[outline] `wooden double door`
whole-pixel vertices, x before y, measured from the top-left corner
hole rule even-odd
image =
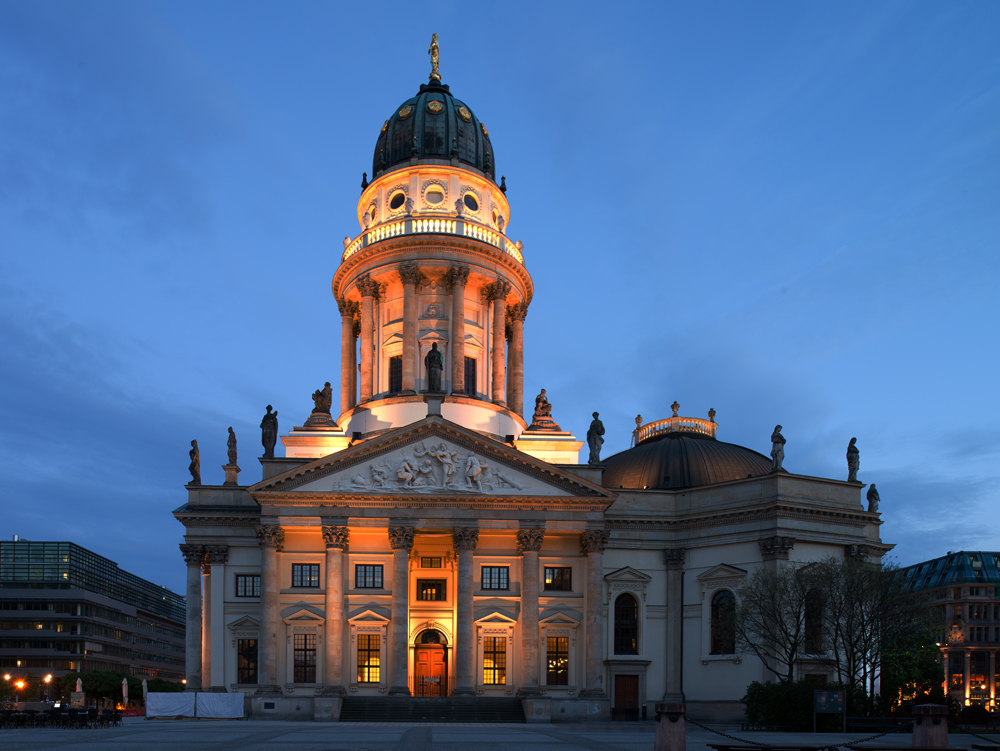
[[[448,676],[446,648],[440,644],[418,644],[415,648],[415,660],[414,695],[424,697],[443,697],[448,695]]]
[[[624,720],[639,720],[639,675],[626,675],[616,674],[614,678],[614,702],[612,714],[613,719]]]

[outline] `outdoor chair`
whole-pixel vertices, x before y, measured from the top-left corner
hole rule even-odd
[[[0,714],[0,725],[4,728],[9,728],[13,726],[13,710],[9,709],[4,709]]]
[[[87,727],[92,728],[96,728],[98,725],[98,710],[96,706],[92,707],[89,707],[87,711]]]
[[[35,727],[38,713],[37,710],[25,710],[24,714],[25,716],[24,727]]]
[[[98,719],[98,725],[102,728],[106,728],[110,726],[111,718],[112,720],[113,710],[105,708],[101,710],[100,715]]]
[[[112,724],[117,727],[123,725],[123,712],[120,710],[115,710],[113,715]]]
[[[82,727],[81,726],[79,709],[71,707],[68,712],[67,719],[67,727],[76,728]]]

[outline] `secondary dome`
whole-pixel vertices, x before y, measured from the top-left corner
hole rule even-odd
[[[383,126],[375,147],[372,172],[375,178],[399,165],[408,164],[412,158],[446,164],[455,158],[464,166],[475,169],[495,182],[495,165],[492,147],[487,129],[464,103],[451,95],[448,86],[437,82],[420,85],[419,93],[401,104]]]
[[[637,429],[637,443],[635,447],[612,456],[606,460],[601,485],[613,489],[679,489],[706,485],[769,474],[772,467],[771,459],[751,449],[719,441],[715,438],[716,424],[713,420],[677,417],[676,412],[674,417],[648,424]]]

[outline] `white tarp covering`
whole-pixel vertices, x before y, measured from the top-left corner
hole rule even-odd
[[[146,717],[161,716],[176,716],[195,717],[195,694],[186,692],[148,692],[146,699]]]
[[[244,695],[241,691],[234,693],[197,693],[197,709],[196,716],[200,718],[244,718]]]

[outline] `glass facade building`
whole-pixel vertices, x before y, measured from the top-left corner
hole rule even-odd
[[[180,680],[184,677],[185,603],[183,596],[120,569],[116,563],[71,542],[0,541],[0,666],[5,670],[20,670],[57,676],[72,672],[109,670],[138,676]]]

